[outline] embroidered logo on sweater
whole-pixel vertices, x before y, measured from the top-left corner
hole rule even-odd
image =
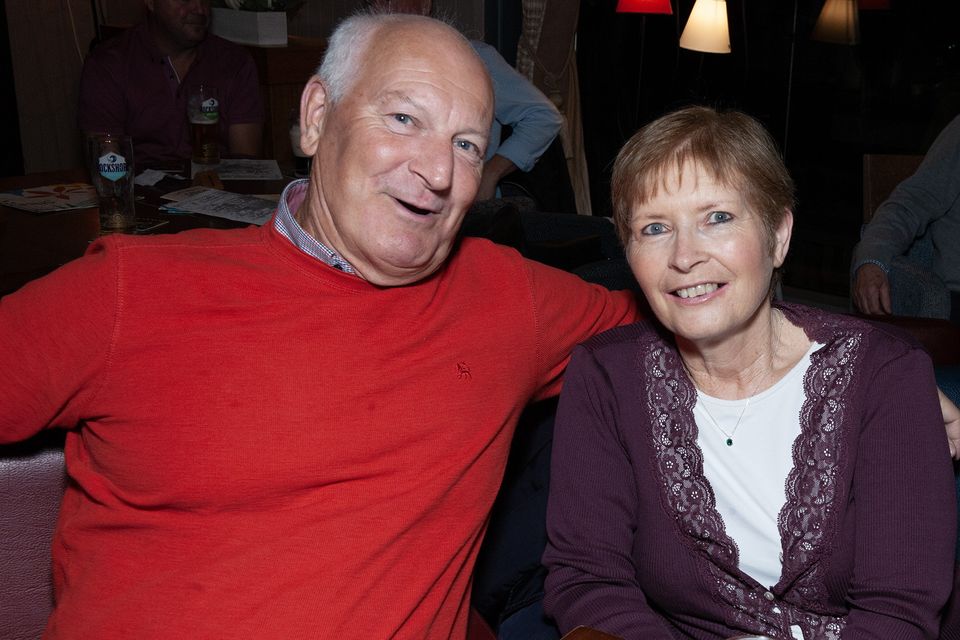
[[[457,368],[458,379],[463,380],[471,380],[471,372],[469,367],[466,363],[462,362],[458,362],[456,366]]]

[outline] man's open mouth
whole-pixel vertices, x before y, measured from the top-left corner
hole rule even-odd
[[[397,200],[399,203],[410,211],[418,215],[425,216],[434,213],[434,211],[418,207],[407,202],[401,200]]]

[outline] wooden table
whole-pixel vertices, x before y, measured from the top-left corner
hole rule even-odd
[[[89,244],[99,236],[99,211],[95,208],[80,209],[39,215],[0,205],[0,296],[13,292],[27,282],[50,272],[67,262],[83,255]],[[231,220],[197,214],[182,214],[168,215],[158,209],[159,196],[148,189],[139,187],[134,191],[137,195],[137,217],[160,218],[169,222],[150,233],[174,233],[195,228],[230,228],[244,225]],[[86,171],[80,168],[69,170],[5,178],[0,178],[0,191],[62,183],[89,182]],[[279,193],[287,181],[228,181],[224,183],[226,190],[241,193]]]

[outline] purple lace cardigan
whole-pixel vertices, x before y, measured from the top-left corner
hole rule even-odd
[[[564,632],[582,623],[630,639],[693,638],[714,640],[746,633],[789,639],[792,624],[800,627],[805,639],[876,638],[936,638],[940,612],[951,591],[957,516],[954,483],[930,359],[919,347],[888,330],[859,320],[794,305],[782,305],[785,316],[823,346],[814,353],[804,379],[805,400],[778,523],[782,545],[782,575],[777,585],[764,586],[738,569],[738,548],[726,532],[703,468],[693,413],[697,394],[669,337],[647,322],[607,331],[578,348],[567,373],[556,424],[548,521],[549,544],[543,560],[549,569],[545,606]]]

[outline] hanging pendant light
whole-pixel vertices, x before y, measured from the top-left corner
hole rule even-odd
[[[725,0],[696,0],[681,36],[679,46],[686,49],[703,52],[724,54],[731,52],[727,16],[727,8]]]
[[[811,35],[813,39],[825,42],[853,45],[859,43],[859,20],[857,0],[826,0]]]
[[[669,14],[673,13],[670,0],[618,0],[616,8],[617,13]]]

